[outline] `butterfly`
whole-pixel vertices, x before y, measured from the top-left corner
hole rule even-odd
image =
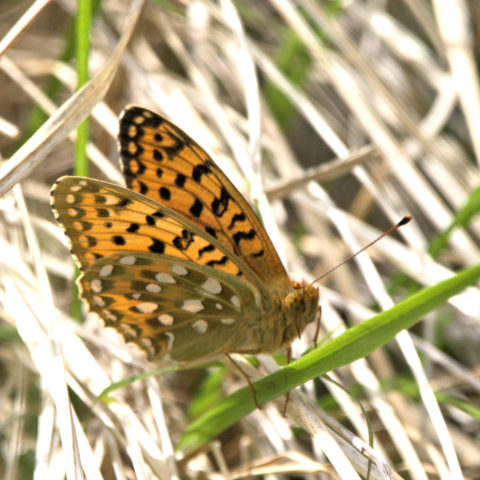
[[[145,351],[149,359],[188,365],[202,363],[230,353],[268,353],[287,346],[320,316],[318,287],[290,279],[268,235],[246,200],[204,150],[182,130],[166,119],[146,109],[133,106],[126,109],[120,117],[119,142],[122,169],[127,188],[95,179],[67,176],[58,179],[51,192],[52,208],[71,245],[71,251],[81,271],[78,281],[81,296],[91,310],[100,316],[106,325],[117,330],[127,342],[132,342]]]

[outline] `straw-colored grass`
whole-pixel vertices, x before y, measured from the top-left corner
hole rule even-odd
[[[88,17],[76,19],[76,2],[0,2],[0,143],[4,162],[0,166],[0,300],[2,345],[0,351],[0,476],[7,479],[72,479],[269,478],[480,479],[479,417],[480,311],[480,224],[479,219],[480,107],[478,59],[480,9],[476,2],[435,0],[384,2],[316,2],[312,0],[158,2],[104,2],[93,8],[89,42],[75,43],[75,24],[88,32]],[[123,184],[117,160],[116,138],[118,113],[128,104],[142,105],[165,115],[196,139],[255,206],[292,278],[312,281],[410,212],[414,220],[321,280],[322,323],[319,348],[281,370],[270,354],[250,363],[236,357],[254,381],[263,409],[256,410],[244,379],[226,362],[186,371],[169,371],[147,362],[144,355],[94,316],[72,309],[74,269],[63,234],[49,208],[49,189],[58,176],[72,173],[75,160],[87,152],[90,176]],[[293,346],[295,359],[311,346],[316,327],[311,326]],[[91,78],[77,91],[76,57],[80,70],[88,58]],[[286,418],[282,417],[283,392],[299,384],[292,394]],[[76,127],[88,116],[89,126],[75,143]],[[145,374],[161,368],[159,375]]]

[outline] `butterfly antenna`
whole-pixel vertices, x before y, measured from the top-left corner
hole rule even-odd
[[[393,226],[356,252],[348,257],[338,264],[311,282],[311,284],[319,281],[328,275],[341,266],[350,261],[358,255],[370,247],[384,237],[390,234],[402,226],[408,224],[412,218],[411,215],[406,215],[395,225]]]

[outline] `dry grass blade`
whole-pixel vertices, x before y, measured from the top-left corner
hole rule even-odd
[[[94,106],[103,99],[116,73],[122,55],[131,37],[143,4],[142,0],[136,0],[132,5],[124,32],[112,56],[103,69],[83,87],[66,101],[32,137],[0,168],[0,195],[4,195],[8,190],[21,181],[31,172],[52,148],[60,143],[89,113]]]
[[[287,180],[281,184],[269,188],[267,192],[267,197],[271,200],[278,198],[282,198],[297,190],[305,188],[310,181],[315,181],[326,182],[334,180],[352,171],[354,167],[379,158],[378,154],[374,148],[368,146],[363,148],[359,151],[351,154],[348,158],[336,159],[329,162],[319,167],[306,170],[303,175],[298,178]]]

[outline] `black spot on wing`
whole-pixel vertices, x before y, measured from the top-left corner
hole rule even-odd
[[[194,239],[194,235],[190,232],[184,229],[183,231],[182,229],[182,236],[177,236],[173,239],[173,243],[176,248],[183,251],[187,249],[193,241]]]
[[[169,188],[163,186],[159,188],[159,192],[160,196],[163,200],[170,200],[171,196],[171,193]]]
[[[234,241],[234,243],[238,246],[241,240],[249,240],[253,239],[256,235],[256,231],[252,229],[251,228],[249,232],[245,232],[241,231],[235,233],[232,237]]]
[[[200,259],[201,258],[203,254],[214,250],[216,248],[211,244],[208,245],[202,248],[198,251],[198,255]]]
[[[186,180],[187,177],[184,175],[180,173],[178,173],[175,179],[175,183],[178,187],[183,188],[185,184]]]
[[[197,198],[196,198],[193,204],[190,208],[190,212],[194,217],[199,218],[202,212],[203,208],[203,203]]]
[[[120,207],[124,207],[131,203],[131,202],[132,201],[127,198],[123,198],[118,202],[117,206]]]
[[[148,192],[148,188],[146,184],[144,182],[140,181],[138,181],[139,191],[142,195],[144,195]]]
[[[192,171],[192,177],[198,184],[199,182],[200,184],[202,175],[210,173],[210,169],[207,165],[203,164],[199,164],[194,167]]]
[[[226,256],[222,256],[222,258],[218,260],[211,260],[207,262],[207,265],[210,266],[219,265],[223,265],[227,263],[228,259]]]
[[[169,135],[174,141],[174,144],[169,146],[162,146],[164,150],[168,157],[172,160],[179,155],[181,151],[185,148],[186,144],[181,138],[176,136],[170,132]]]
[[[236,222],[241,222],[245,221],[246,217],[244,213],[243,212],[238,214],[238,213],[233,216],[231,221],[228,227],[228,229],[232,229],[235,225]]]
[[[217,238],[216,230],[209,226],[206,226],[205,229],[208,234],[215,238]]]
[[[121,246],[126,244],[126,242],[125,238],[121,235],[114,235],[112,238],[112,242],[116,245],[117,245]]]
[[[127,229],[125,230],[130,233],[134,233],[140,229],[138,228],[140,228],[138,223],[131,223]]]
[[[163,254],[165,250],[165,243],[157,239],[152,239],[152,242],[150,246],[148,247],[151,252],[154,253]]]
[[[97,244],[97,239],[95,237],[88,235],[86,237],[89,247],[95,247]]]
[[[110,213],[108,209],[102,208],[97,208],[96,210],[98,218],[106,218],[110,216]]]
[[[222,217],[227,210],[230,196],[225,186],[222,186],[220,196],[220,198],[215,198],[212,202],[211,206],[214,214],[219,217]]]
[[[91,230],[93,225],[92,224],[91,222],[86,221],[82,221],[79,223],[81,223],[83,231]]]

